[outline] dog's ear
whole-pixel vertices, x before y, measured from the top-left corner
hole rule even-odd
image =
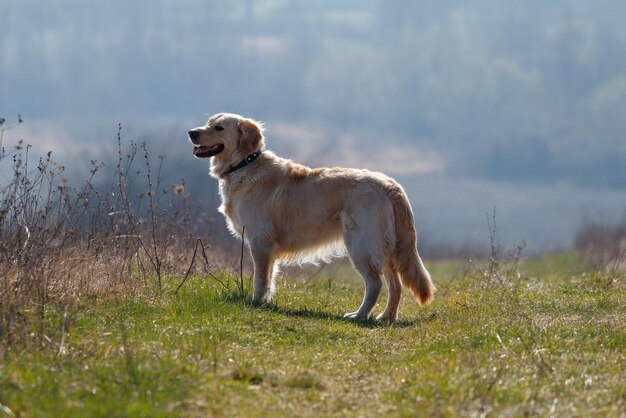
[[[239,123],[238,127],[240,134],[239,150],[244,155],[250,154],[259,149],[262,149],[264,145],[263,142],[262,125],[250,119],[245,119]]]

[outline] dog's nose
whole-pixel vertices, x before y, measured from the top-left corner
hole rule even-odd
[[[189,130],[188,133],[190,140],[195,143],[199,135],[199,133],[197,130],[191,129],[193,130]]]

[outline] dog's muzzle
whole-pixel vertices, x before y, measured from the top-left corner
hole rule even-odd
[[[195,129],[193,129],[188,131],[189,138],[193,144],[197,145],[197,140],[199,136],[199,131]]]

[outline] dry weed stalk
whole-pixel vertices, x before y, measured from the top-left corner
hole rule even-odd
[[[174,293],[177,295],[179,291],[189,277],[195,262],[198,251],[200,247],[204,262],[204,272],[217,282],[222,285],[223,289],[229,290],[229,281],[224,281],[215,276],[210,270],[210,268],[215,266],[211,265],[207,256],[206,249],[209,246],[204,244],[201,238],[196,239],[196,243],[192,257],[188,268],[181,282],[177,287]]]
[[[619,225],[612,225],[593,223],[588,224],[582,227],[578,232],[575,239],[575,247],[582,255],[584,259],[599,271],[603,271],[611,276],[617,276],[621,272],[626,271],[626,221]]]
[[[536,324],[527,302],[521,295],[520,282],[522,278],[518,268],[522,252],[526,245],[525,241],[515,246],[511,252],[504,255],[497,238],[496,207],[491,214],[486,216],[489,229],[489,257],[485,260],[470,260],[471,269],[468,276],[475,281],[476,286],[485,289],[496,289],[499,293],[499,303],[510,312],[506,317],[512,330],[518,329],[518,324],[523,323],[526,333],[519,330],[513,332],[514,337],[513,341],[506,344],[497,331],[493,332],[503,351],[503,355],[498,361],[500,370],[505,361],[511,361],[512,357],[508,346],[519,344],[528,358],[534,365],[539,375],[546,377],[554,371],[550,358],[551,352],[547,349],[539,348],[543,330]],[[483,293],[480,292],[479,303],[483,303]],[[488,387],[491,391],[493,383]]]
[[[508,254],[504,254],[501,246],[498,241],[496,217],[496,207],[494,206],[491,216],[487,215],[487,221],[489,233],[489,252],[486,260],[469,260],[471,270],[473,271],[473,275],[477,277],[481,286],[491,287],[495,285],[511,287],[513,283],[512,278],[519,278],[518,268],[522,253],[527,244],[523,241],[516,245]]]
[[[70,312],[78,297],[89,295],[108,297],[151,289],[163,292],[165,275],[179,273],[188,266],[186,277],[192,272],[192,249],[198,235],[207,235],[210,231],[198,229],[199,224],[191,221],[200,210],[192,205],[183,182],[169,189],[162,189],[160,172],[165,157],[160,157],[156,177],[152,170],[153,165],[146,145],[123,145],[120,125],[117,132],[118,159],[113,171],[101,162],[91,161],[89,176],[77,182],[67,177],[65,167],[53,162],[50,153],[38,159],[36,165],[32,164],[31,147],[20,142],[9,153],[0,148],[0,352],[20,342],[35,340],[39,347],[63,347],[63,342],[53,342],[50,336],[55,335],[63,339],[67,314],[53,324],[48,312],[51,300],[59,306],[69,306]],[[137,152],[143,152],[144,167],[138,167]],[[210,263],[202,245],[206,271]],[[113,179],[107,188],[101,177]]]

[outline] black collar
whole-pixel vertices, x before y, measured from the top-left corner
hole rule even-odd
[[[241,162],[234,166],[231,166],[228,171],[225,172],[225,175],[230,174],[250,164],[254,161],[260,156],[262,152],[261,150],[258,150],[250,154],[244,159]]]

